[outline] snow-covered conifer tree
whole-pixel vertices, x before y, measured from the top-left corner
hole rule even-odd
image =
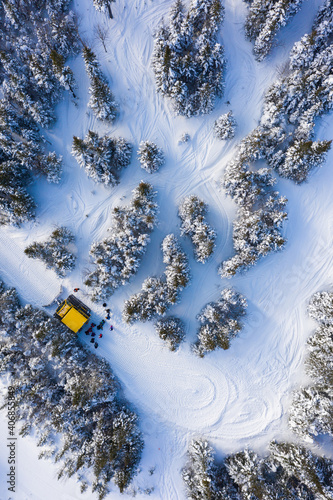
[[[217,34],[224,15],[224,10],[220,0],[192,0],[187,15],[182,0],[177,0],[171,9],[169,19],[169,27],[162,25],[155,36],[155,43],[153,59],[157,90],[163,95],[171,98],[175,112],[188,117],[195,115],[211,112],[214,106],[215,96],[222,96],[223,86],[223,72],[224,66],[223,49],[217,41]]]
[[[43,243],[34,242],[25,249],[24,252],[29,258],[37,258],[43,260],[47,268],[54,269],[57,274],[62,277],[66,275],[68,271],[72,270],[75,266],[76,257],[68,247],[74,240],[74,236],[68,228],[64,227],[58,227],[51,233],[50,238]]]
[[[227,350],[230,346],[230,340],[236,336],[242,327],[240,318],[245,315],[247,306],[246,299],[240,293],[230,289],[224,289],[221,293],[221,297],[218,301],[207,304],[198,317],[201,324],[198,334],[198,339],[194,347],[194,352],[202,357],[208,352],[212,351],[219,347]]]
[[[190,277],[187,257],[181,249],[179,244],[174,234],[169,234],[164,239],[162,243],[163,261],[167,266],[162,278],[150,277],[143,282],[141,291],[125,301],[123,313],[123,319],[128,323],[132,323],[137,320],[144,321],[150,320],[158,315],[163,317],[168,309],[179,300],[180,291],[188,285]]]
[[[142,141],[139,146],[138,155],[139,160],[142,168],[146,170],[147,172],[151,173],[155,172],[165,163],[165,159],[163,151],[160,147],[159,149],[156,144],[148,141]]]
[[[222,115],[215,121],[213,130],[215,136],[219,139],[224,140],[228,139],[233,138],[235,134],[235,129],[236,123],[231,110],[227,113]]]
[[[133,197],[129,206],[124,208],[116,207],[113,211],[113,223],[110,229],[111,235],[100,242],[93,244],[90,251],[95,267],[93,271],[86,276],[85,284],[91,288],[92,301],[104,300],[114,293],[119,286],[126,283],[137,272],[143,255],[149,242],[149,236],[156,223],[157,206],[155,202],[155,192],[150,184],[142,182],[133,191]]]
[[[179,345],[183,340],[185,335],[183,322],[178,318],[169,316],[171,317],[159,319],[155,324],[155,328],[160,338],[165,341],[168,345],[171,351],[173,351],[177,349]]]
[[[190,195],[183,200],[180,205],[178,214],[182,221],[181,228],[182,234],[188,234],[191,238],[195,251],[196,260],[205,264],[206,261],[214,251],[215,245],[216,234],[215,230],[210,227],[205,220],[205,216],[208,210],[208,206],[195,195]]]
[[[119,172],[122,168],[127,167],[130,162],[132,151],[132,147],[124,138],[114,138],[106,135],[101,137],[96,133],[89,130],[85,140],[73,136],[72,153],[78,162],[80,166],[84,168],[88,176],[97,182],[102,182],[107,185],[114,186],[119,182]]]

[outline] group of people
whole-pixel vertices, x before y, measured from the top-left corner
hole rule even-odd
[[[107,316],[97,325],[95,323],[91,323],[90,327],[85,331],[86,336],[87,335],[91,334],[91,338],[90,342],[93,343],[95,348],[99,347],[98,346],[98,343],[96,339],[95,340],[96,334],[93,329],[96,325],[98,331],[99,330],[103,330],[104,325],[105,323],[105,319],[109,320],[111,317],[111,311],[110,309],[106,309]],[[100,340],[103,336],[103,334],[99,333],[98,337]],[[112,332],[113,328],[113,325],[110,325],[110,329]],[[105,304],[104,302],[103,307],[107,308],[107,306],[106,302]]]
[[[91,334],[91,338],[90,342],[93,343],[95,348],[99,347],[98,346],[98,343],[96,339],[96,334],[93,330],[93,329],[96,325],[98,331],[99,330],[103,330],[103,327],[105,323],[105,320],[110,320],[111,318],[111,310],[108,308],[106,303],[103,303],[103,307],[105,308],[106,317],[97,325],[95,323],[91,323],[90,327],[85,331],[86,336],[87,335]],[[81,288],[74,288],[74,292],[77,293],[80,289]],[[103,334],[99,333],[98,337],[100,340],[103,336]],[[113,328],[113,325],[110,325],[110,329],[112,332]]]

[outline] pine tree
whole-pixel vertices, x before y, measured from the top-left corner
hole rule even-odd
[[[141,291],[125,301],[123,312],[123,320],[130,324],[137,320],[146,321],[154,318],[157,316],[164,316],[169,308],[174,304],[178,302],[180,293],[189,284],[190,276],[187,257],[181,249],[176,238],[173,234],[169,234],[164,239],[162,243],[163,261],[166,265],[165,276],[160,278],[150,277],[143,282]]]
[[[193,0],[186,16],[184,6],[181,0],[177,0],[170,12],[168,28],[162,25],[156,34],[153,60],[157,89],[161,94],[171,98],[175,112],[188,117],[212,111],[215,99],[223,94],[223,74],[224,66],[223,49],[217,42],[217,33],[223,18],[224,10],[220,0]]]
[[[218,139],[223,140],[229,139],[234,137],[235,133],[235,129],[236,123],[235,119],[233,117],[232,111],[220,116],[215,122],[214,125],[214,134]]]
[[[123,168],[128,166],[130,162],[132,151],[132,147],[124,138],[113,138],[106,135],[101,137],[96,133],[89,130],[85,139],[83,140],[73,136],[72,154],[76,159],[81,167],[85,168],[87,175],[97,182],[102,182],[107,185],[114,186],[119,182],[119,171]]]
[[[54,269],[58,276],[62,277],[66,275],[68,271],[72,270],[75,266],[76,257],[73,254],[67,247],[74,241],[74,236],[68,228],[62,227],[57,227],[51,234],[48,240],[43,243],[34,242],[25,249],[24,252],[29,258],[37,258],[43,260],[47,268]]]
[[[193,347],[194,352],[202,358],[206,353],[214,350],[218,347],[225,349],[229,349],[231,339],[235,337],[242,328],[240,318],[245,315],[247,306],[246,299],[239,293],[231,289],[224,289],[221,293],[221,297],[218,301],[207,304],[198,316],[201,325],[198,334],[198,339],[196,343]]]
[[[161,339],[165,341],[168,345],[171,351],[175,351],[183,340],[185,335],[184,330],[184,325],[182,321],[178,318],[174,317],[168,317],[158,320],[155,324],[155,329]]]
[[[149,242],[149,236],[156,223],[157,206],[155,202],[155,192],[150,184],[141,182],[133,192],[133,197],[129,206],[124,208],[116,207],[113,211],[113,223],[110,229],[111,235],[100,242],[92,245],[90,252],[94,262],[95,269],[87,275],[85,283],[91,290],[92,301],[106,300],[120,286],[126,283],[137,272],[143,255]]]
[[[216,232],[209,226],[205,220],[205,216],[208,210],[207,205],[195,195],[192,195],[185,198],[180,205],[178,214],[182,221],[181,228],[182,234],[188,234],[191,238],[194,248],[196,260],[204,264],[214,251],[215,246]]]
[[[182,473],[182,477],[187,489],[187,498],[195,500],[217,500],[218,496],[216,485],[216,468],[214,462],[214,451],[207,441],[200,439],[202,440],[193,440],[189,446],[188,455],[188,462]]]
[[[155,172],[165,163],[165,159],[163,151],[160,147],[159,149],[156,144],[148,141],[142,141],[139,146],[138,155],[139,160],[142,168],[146,170],[147,172],[151,173]]]

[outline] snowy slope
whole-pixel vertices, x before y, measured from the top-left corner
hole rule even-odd
[[[67,97],[58,107],[58,123],[47,135],[56,151],[64,156],[64,174],[59,186],[50,186],[39,180],[32,190],[38,202],[38,224],[17,229],[0,229],[0,275],[9,284],[16,287],[23,301],[41,306],[50,302],[63,284],[64,296],[76,286],[81,288],[79,296],[89,304],[82,276],[89,267],[89,250],[91,243],[106,237],[113,206],[128,203],[133,188],[143,179],[152,183],[158,193],[159,221],[137,276],[109,300],[113,313],[114,332],[103,336],[98,352],[109,361],[124,388],[125,395],[137,408],[145,441],[141,471],[133,483],[137,489],[156,488],[149,498],[168,500],[185,499],[180,472],[185,460],[187,445],[192,436],[203,435],[212,442],[220,454],[235,451],[245,446],[261,450],[273,439],[288,435],[285,416],[291,389],[301,380],[305,341],[314,326],[305,313],[307,302],[314,291],[331,288],[333,251],[332,238],[333,215],[331,153],[322,169],[313,173],[307,185],[295,186],[287,181],[278,181],[278,190],[289,199],[288,208],[289,220],[284,231],[288,240],[286,249],[263,260],[245,275],[222,281],[217,274],[217,266],[232,254],[232,222],[235,216],[235,206],[219,188],[224,167],[233,156],[238,141],[257,125],[264,91],[277,77],[288,56],[291,45],[310,28],[319,0],[307,2],[279,37],[279,43],[268,60],[258,64],[253,58],[251,44],[244,40],[243,25],[246,9],[242,0],[227,0],[225,20],[221,32],[228,62],[225,94],[211,115],[188,119],[173,116],[169,104],[154,92],[154,80],[150,63],[153,47],[153,32],[171,5],[171,0],[118,0],[113,6],[115,20],[111,21],[94,9],[91,0],[77,0],[73,3],[80,14],[80,29],[83,38],[93,46],[120,106],[120,115],[114,127],[99,124],[87,108],[88,81],[80,56],[71,65],[80,84],[78,108]],[[163,237],[171,231],[179,235],[178,204],[183,197],[195,193],[209,204],[208,221],[218,232],[216,252],[206,265],[195,263],[189,240],[181,238],[181,244],[189,256],[192,276],[191,285],[183,292],[181,303],[170,311],[183,319],[187,328],[186,342],[177,353],[170,353],[156,335],[152,325],[140,324],[129,327],[120,321],[123,301],[141,288],[142,281],[149,275],[163,273],[160,245]],[[150,175],[141,169],[135,155],[130,166],[121,174],[121,182],[115,189],[108,189],[89,180],[70,154],[73,135],[83,137],[89,129],[125,137],[137,148],[140,140],[152,140],[165,151],[167,161],[158,173]],[[228,285],[234,286],[247,297],[249,305],[245,328],[228,351],[217,351],[200,360],[189,352],[198,324],[195,318],[205,303],[218,298],[221,290]],[[18,491],[14,499],[45,500],[45,489],[49,500],[95,499],[95,495],[88,493],[81,495],[76,481],[60,482],[56,481],[56,467],[49,463],[37,461],[38,450],[31,438],[18,440]],[[78,266],[66,279],[60,280],[40,263],[26,258],[22,251],[30,242],[48,237],[55,223],[69,226],[76,235]],[[234,140],[220,142],[213,138],[212,129],[215,118],[229,110],[233,110],[238,126]],[[107,54],[92,34],[97,22],[110,27]],[[330,140],[333,129],[332,116],[326,116],[317,125],[317,138]],[[185,131],[192,137],[188,143],[179,145],[178,141]],[[6,458],[2,441],[1,470],[6,471]],[[92,305],[97,316],[102,316],[102,307]],[[123,497],[115,491],[107,497],[114,500]],[[0,492],[7,491],[2,474]],[[148,472],[153,466],[156,470],[151,476]],[[6,425],[3,413],[1,423]]]

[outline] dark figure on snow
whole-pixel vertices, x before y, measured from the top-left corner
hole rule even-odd
[[[111,332],[113,329],[113,325],[111,325],[110,328]]]
[[[78,292],[80,289],[81,288],[74,288],[74,292]]]
[[[101,332],[99,335],[99,338],[102,338],[103,334]]]
[[[94,343],[94,338],[91,338],[90,342],[93,343]]]
[[[92,332],[91,335],[91,337],[95,337],[96,333],[95,335],[95,332]]]
[[[98,347],[98,343],[96,341],[94,344],[95,349],[96,348]]]
[[[107,304],[105,303],[103,303],[103,307],[107,307]]]

